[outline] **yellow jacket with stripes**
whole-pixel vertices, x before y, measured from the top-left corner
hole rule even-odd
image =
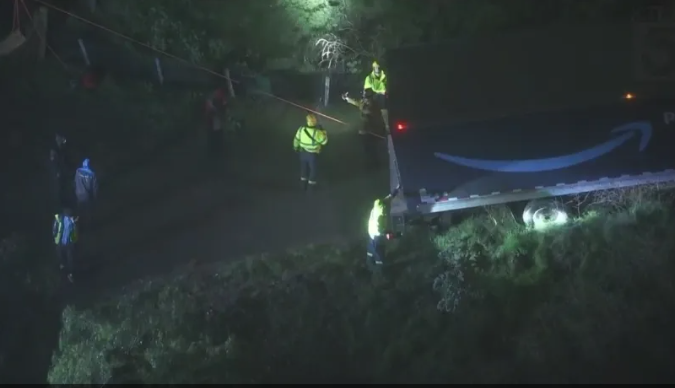
[[[303,126],[298,129],[293,140],[293,148],[297,150],[301,149],[308,152],[315,153],[320,153],[323,146],[327,144],[328,139],[326,131],[320,126],[313,127]]]

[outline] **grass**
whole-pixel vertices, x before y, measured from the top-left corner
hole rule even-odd
[[[5,217],[6,224],[0,229],[0,306],[4,313],[0,323],[0,383],[44,383],[60,327],[62,305],[58,264],[49,234],[52,210],[44,197],[42,170],[55,132],[66,134],[77,158],[90,157],[106,183],[152,158],[150,153],[165,148],[169,141],[199,131],[197,117],[203,108],[200,92],[156,88],[149,84],[137,84],[108,77],[95,92],[71,88],[69,82],[78,76],[48,62],[30,64],[22,58],[4,57],[0,64],[0,73],[12,76],[0,77],[0,85],[6,96],[0,99],[3,106],[3,124],[14,139],[10,147],[2,147],[2,152],[13,164],[0,178],[3,191],[3,211],[12,217]]]
[[[197,133],[200,128],[204,91],[170,86],[161,87],[149,81],[129,79],[111,74],[107,75],[95,91],[85,90],[81,87],[72,88],[71,82],[77,84],[81,74],[75,70],[66,70],[47,62],[27,67],[19,60],[11,59],[0,64],[0,70],[15,77],[5,77],[0,81],[11,94],[11,108],[7,113],[7,121],[14,120],[23,132],[27,145],[29,137],[44,144],[51,140],[56,132],[64,134],[81,155],[85,155],[107,170],[120,169],[120,165],[132,166],[167,144]]]
[[[312,246],[300,251],[250,258],[209,268],[187,268],[171,277],[141,281],[88,309],[65,308],[59,350],[54,354],[49,383],[290,383],[329,382],[412,383],[661,382],[672,380],[675,297],[673,278],[675,251],[675,216],[671,202],[623,191],[620,200],[594,207],[569,225],[538,232],[523,229],[506,208],[490,208],[448,230],[431,235],[418,229],[390,246],[384,272],[372,275],[366,268],[363,242],[348,246]]]
[[[58,264],[53,260],[52,251],[46,252],[40,249],[40,245],[16,233],[0,239],[0,307],[4,313],[0,319],[0,383],[5,384],[25,383],[45,384],[51,356],[58,342],[60,323],[61,302],[55,296],[59,281]]]

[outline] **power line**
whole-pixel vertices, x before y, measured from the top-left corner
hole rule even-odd
[[[67,15],[112,34],[144,47],[148,48],[163,55],[179,61],[191,66],[232,82],[237,83],[241,83],[224,75],[180,57],[142,42],[102,25],[82,17],[71,12],[40,0],[34,0],[34,1],[47,7]],[[347,125],[345,122],[317,111],[308,108],[264,91],[256,90],[257,93],[263,95],[273,98],[282,102],[326,118],[340,124]]]
[[[68,67],[66,64],[58,55],[47,42],[46,37],[41,34],[35,26],[36,26],[33,18],[29,10],[26,5],[24,0],[16,1],[15,4],[17,15],[18,20],[18,3],[20,2],[29,18],[34,28],[35,32],[38,36],[44,43],[46,47],[63,67],[68,71]]]

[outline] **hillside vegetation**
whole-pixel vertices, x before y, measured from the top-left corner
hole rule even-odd
[[[4,313],[0,321],[0,384],[44,384],[52,353],[56,347],[60,325],[61,301],[56,295],[59,282],[58,265],[52,260],[52,250],[44,250],[38,242],[19,233],[14,233],[0,238],[0,307]]]
[[[368,382],[372,383],[647,382],[672,381],[675,355],[672,349],[675,297],[672,277],[675,257],[675,217],[670,200],[636,190],[598,196],[584,215],[568,225],[539,232],[525,230],[506,208],[489,208],[445,232],[413,231],[391,247],[383,273],[372,274],[366,270],[363,243],[346,246],[317,246],[283,254],[254,257],[221,266],[183,270],[169,278],[140,281],[119,295],[84,310],[69,306],[63,313],[63,328],[49,377],[50,383],[253,383]]]

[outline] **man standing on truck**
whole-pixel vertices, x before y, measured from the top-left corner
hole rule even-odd
[[[308,114],[306,117],[306,126],[301,126],[296,132],[293,142],[293,147],[296,152],[299,152],[301,167],[301,183],[304,191],[313,189],[317,183],[316,179],[317,173],[317,158],[322,149],[327,143],[328,139],[326,131],[318,123],[315,114]]]
[[[375,61],[372,64],[372,72],[365,78],[364,85],[364,92],[368,89],[373,89],[375,102],[377,102],[381,112],[382,118],[385,124],[385,128],[389,131],[389,127],[388,112],[386,104],[386,97],[387,87],[386,89],[387,79],[385,73],[380,67],[379,62]]]
[[[374,269],[383,264],[384,252],[383,240],[386,227],[386,213],[385,209],[389,204],[392,198],[397,195],[399,188],[397,188],[384,199],[376,199],[370,214],[368,225],[368,233],[370,238],[367,249],[367,264],[370,269]]]
[[[342,97],[346,101],[360,109],[361,115],[361,123],[358,132],[362,137],[366,161],[366,168],[375,168],[377,165],[377,144],[381,135],[382,121],[378,112],[380,110],[378,105],[374,98],[374,94],[373,89],[369,88],[364,91],[363,99],[357,100],[350,98],[346,92]]]

